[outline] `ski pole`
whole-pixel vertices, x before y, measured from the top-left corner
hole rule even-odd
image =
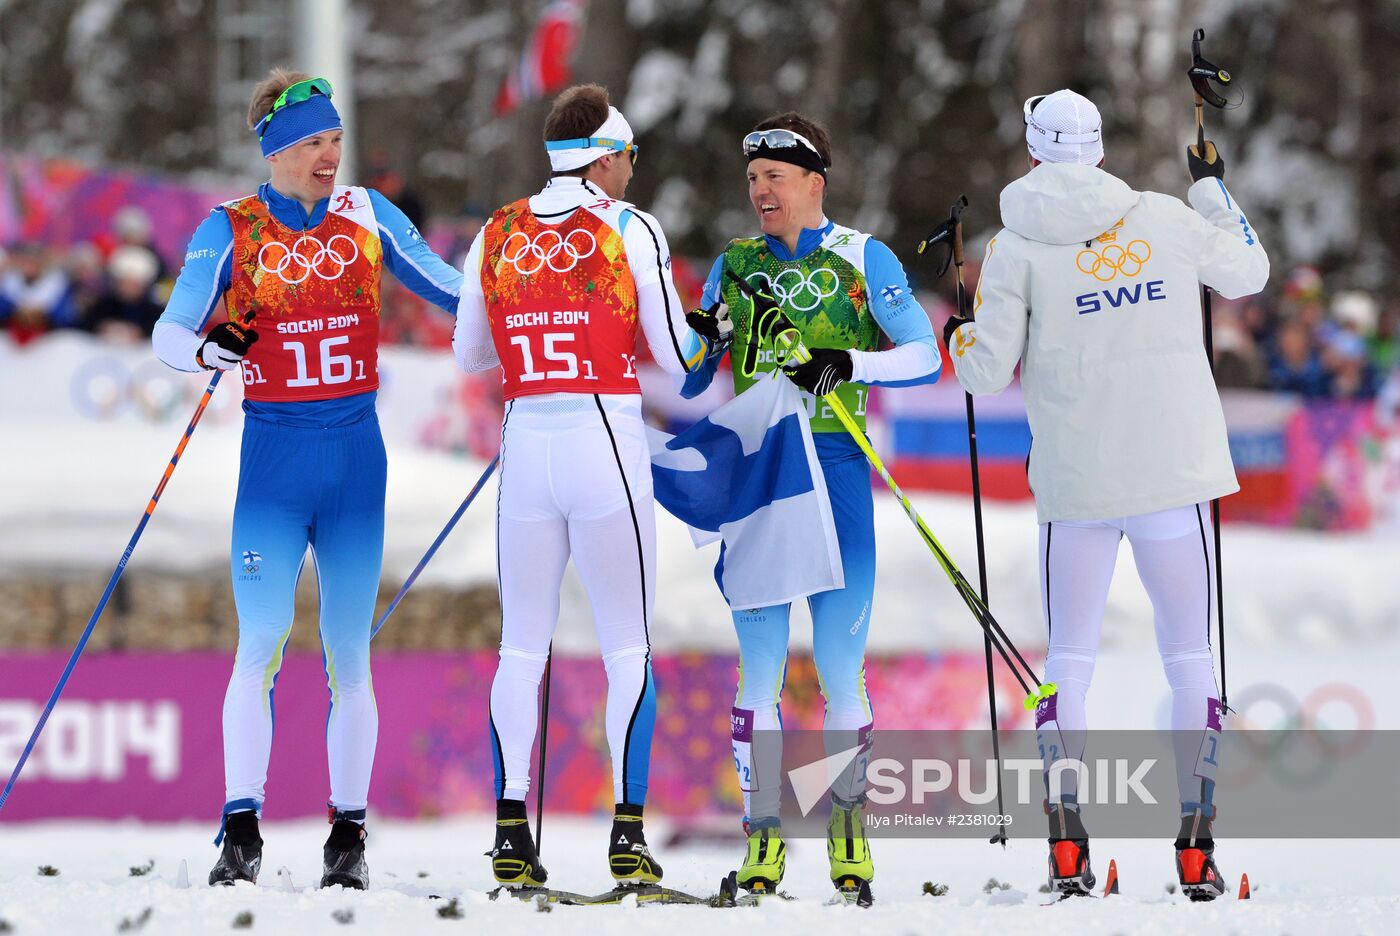
[[[946,241],[950,246],[949,257],[956,268],[956,305],[958,317],[970,318],[963,275],[964,258],[961,216],[968,203],[964,194],[951,206],[949,218],[918,246],[921,255],[927,247]],[[979,570],[980,596],[984,605],[989,605],[983,522],[981,504],[975,409],[972,393],[965,391],[965,400],[976,541]],[[1000,754],[993,653],[990,636],[984,633],[984,645],[992,745],[999,777],[1002,771]],[[1005,848],[1008,840],[1004,823],[1000,823],[998,833],[991,838],[991,844],[999,843]],[[1002,790],[997,784],[998,816],[1005,816]],[[946,261],[939,275],[947,270]]]
[[[1199,28],[1194,31],[1192,39],[1192,63],[1187,74],[1193,88],[1198,141],[1197,154],[1203,159],[1207,157],[1203,115],[1206,102],[1218,109],[1224,108],[1228,101],[1210,85],[1213,80],[1223,87],[1230,84],[1232,77],[1229,72],[1203,58],[1200,49],[1205,33]],[[1211,500],[1211,511],[1214,545],[1216,604],[1220,668],[1221,713],[1230,712],[1227,701],[1223,580],[1221,564],[1221,535],[1220,498]],[[1203,284],[1201,288],[1204,344],[1211,372],[1214,377],[1212,290]]]
[[[552,640],[548,652],[543,678],[541,710],[541,722],[535,840],[537,855],[540,851],[545,782],[545,775],[549,705],[552,664]]]
[[[445,526],[420,560],[373,628],[371,634],[371,640],[379,632],[458,522],[498,465],[500,457],[498,452],[490,462]]]
[[[139,540],[151,517],[196,427],[200,421],[224,372],[215,370],[135,530],[113,572],[101,597],[63,671],[0,796],[0,809],[2,809],[51,714],[117,585]]]
[[[1024,706],[1031,711],[1039,701],[1052,695],[1057,687],[1052,683],[1042,684],[996,620],[914,508],[839,397],[832,393],[822,398],[855,441],[874,470],[881,475],[945,573],[1027,695]],[[800,363],[810,359],[810,354],[794,328],[780,334],[774,342],[782,345],[784,354]],[[751,300],[756,294],[754,288],[727,268],[725,273]]]

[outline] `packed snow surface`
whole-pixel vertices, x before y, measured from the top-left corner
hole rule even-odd
[[[239,913],[252,913],[251,932],[311,934],[431,933],[656,934],[683,936],[717,931],[812,936],[843,933],[984,933],[1011,934],[1078,933],[1394,933],[1400,926],[1400,844],[1390,841],[1221,841],[1216,855],[1233,891],[1212,904],[1194,904],[1165,886],[1174,880],[1171,841],[1095,840],[1094,866],[1102,882],[1111,857],[1118,863],[1122,894],[1102,899],[1075,899],[1045,909],[1049,896],[1037,892],[1045,876],[1045,843],[1014,840],[1005,851],[984,842],[883,839],[874,842],[876,906],[868,910],[824,904],[831,892],[821,840],[791,842],[784,888],[797,900],[722,911],[701,906],[556,907],[548,915],[515,900],[490,901],[489,847],[492,833],[488,816],[433,822],[373,823],[368,852],[372,887],[366,893],[316,889],[326,825],[313,821],[264,825],[264,867],[259,884],[214,889],[203,884],[216,856],[207,825],[69,824],[0,825],[0,916],[16,933],[110,933],[152,908],[142,934],[227,933]],[[542,845],[552,884],[591,894],[611,888],[605,860],[606,821],[546,816]],[[709,896],[742,854],[738,829],[709,844],[667,845],[672,823],[652,822],[650,835],[671,887]],[[1242,902],[1235,895],[1241,872],[1248,872],[1254,897]],[[949,885],[945,897],[921,894],[924,881]],[[463,917],[442,919],[437,912],[455,897]],[[175,887],[181,859],[188,862],[189,889]],[[151,873],[133,878],[129,869],[153,860]],[[983,892],[992,877],[1011,889]],[[60,871],[51,878],[36,873],[44,863]],[[278,875],[286,867],[290,886]]]

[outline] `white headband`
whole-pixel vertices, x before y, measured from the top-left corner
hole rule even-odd
[[[633,131],[624,117],[615,107],[609,106],[609,115],[602,125],[589,137],[576,140],[546,141],[546,147],[553,172],[565,172],[580,168],[610,153],[622,151],[625,145],[633,142]],[[612,142],[618,145],[595,145],[604,141]]]

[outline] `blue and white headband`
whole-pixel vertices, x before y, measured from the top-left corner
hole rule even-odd
[[[609,106],[609,117],[590,137],[571,140],[547,141],[545,145],[553,172],[565,172],[578,169],[610,153],[624,151],[634,138],[633,131],[624,117],[615,107]]]

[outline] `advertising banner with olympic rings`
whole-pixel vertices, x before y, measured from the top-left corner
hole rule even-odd
[[[1031,730],[1008,681],[1000,684],[1003,770],[995,773],[985,719],[984,658],[977,652],[871,656],[866,669],[870,692],[880,705],[881,731],[829,747],[821,731],[823,706],[810,655],[793,654],[784,704],[784,834],[825,836],[827,791],[841,770],[825,770],[829,757],[859,761],[868,775],[869,835],[891,837],[986,835],[997,825],[993,776],[1000,776],[1009,835],[1044,839],[1047,756],[1064,793],[1072,784],[1094,837],[1167,836],[1176,829],[1183,768],[1190,796],[1209,778],[1219,838],[1400,837],[1400,815],[1392,800],[1400,754],[1400,731],[1367,730],[1366,699],[1342,683],[1322,684],[1300,694],[1242,687],[1236,713],[1193,732],[1133,731],[1053,732]],[[5,812],[9,820],[85,816],[165,821],[215,816],[223,795],[218,714],[230,663],[226,654],[204,653],[98,653],[87,659],[58,707]],[[479,720],[462,713],[484,712],[496,653],[379,653],[374,664],[381,740],[370,801],[377,815],[410,817],[489,811],[493,804],[489,742]],[[657,743],[653,746],[649,810],[682,818],[729,814],[740,807],[728,723],[736,657],[723,653],[669,653],[653,659],[658,691]],[[595,658],[563,656],[555,663],[549,765],[550,808],[580,814],[612,810],[611,772],[603,721],[607,681]],[[323,814],[323,799],[303,781],[324,775],[325,675],[318,653],[290,653],[278,681],[278,727],[269,772],[267,817],[279,819]],[[23,746],[66,654],[0,653],[0,768],[7,773]],[[757,762],[773,737],[754,732]]]
[[[1381,421],[1370,403],[1306,403],[1293,396],[1264,391],[1226,390],[1221,393],[1231,452],[1241,490],[1221,502],[1226,521],[1337,531],[1400,527],[1400,423]],[[903,488],[971,492],[964,394],[955,381],[945,381],[873,396],[872,421],[889,432],[889,443],[881,451]],[[1030,500],[1025,466],[1032,439],[1017,381],[1003,393],[978,399],[977,410],[979,463],[983,495],[1000,501]]]
[[[217,817],[223,794],[220,711],[231,658],[221,653],[90,653],[58,705],[5,811],[6,820],[83,816],[163,821]],[[459,653],[375,652],[374,675],[380,730],[370,803],[376,815],[411,817],[493,809],[491,753],[484,721],[496,652],[479,650]],[[653,657],[659,708],[650,771],[649,809],[682,817],[731,813],[742,806],[735,786],[728,720],[736,659],[733,654],[671,653]],[[607,677],[595,658],[558,656],[552,683],[549,770],[550,809],[566,812],[612,812],[613,792],[604,718]],[[323,661],[318,653],[290,652],[277,682],[277,729],[270,766],[265,816],[274,819],[324,814],[324,791],[308,789],[307,778],[324,777],[327,692]],[[870,691],[883,699],[881,719],[891,726],[967,727],[986,715],[981,651],[966,653],[871,657],[866,670]],[[0,770],[9,775],[67,654],[0,652]],[[810,728],[821,725],[824,707],[811,656],[795,653],[789,665],[795,688],[785,699],[787,723]],[[1004,726],[1026,723],[1014,702],[1002,715]],[[1009,699],[1014,682],[1007,675],[1001,697]]]
[[[14,427],[39,423],[52,430],[67,425],[78,434],[89,424],[167,426],[174,431],[185,425],[208,381],[207,372],[179,373],[159,361],[147,344],[113,344],[79,332],[59,331],[18,348],[0,336],[0,424]],[[384,435],[392,443],[437,451],[465,452],[489,459],[498,444],[501,412],[499,379],[492,374],[466,375],[458,371],[450,351],[391,346],[381,349],[377,406]],[[201,422],[201,436],[242,430],[243,387],[236,369],[220,385]]]
[[[1400,424],[1381,422],[1369,405],[1340,403],[1309,405],[1279,394],[1228,390],[1222,395],[1241,492],[1222,502],[1226,520],[1337,531],[1400,527]],[[208,376],[175,372],[160,362],[146,344],[123,345],[103,342],[84,333],[59,331],[17,348],[0,334],[0,422],[15,425],[39,422],[48,426],[123,423],[182,427],[202,392]],[[465,452],[489,459],[498,443],[501,410],[499,377],[494,373],[463,375],[446,350],[384,345],[380,352],[379,416],[387,440],[435,451]],[[965,404],[959,386],[948,381],[876,396],[869,423],[903,488],[970,492],[966,447]],[[1028,499],[1024,465],[1031,438],[1017,384],[979,403],[979,451],[984,495],[1003,500]],[[674,433],[724,402],[726,381],[719,381],[701,401],[683,401],[655,367],[639,373],[649,397],[648,411]],[[205,417],[202,433],[241,429],[242,384],[224,380]],[[824,290],[820,269],[808,280],[775,280],[771,287],[805,303]],[[520,245],[521,262],[564,264],[574,253],[553,244]],[[331,275],[335,265],[327,254],[319,275]],[[571,245],[583,259],[588,246],[577,238]],[[280,257],[271,251],[266,262],[276,269]],[[536,257],[529,246],[540,246],[544,260]]]

